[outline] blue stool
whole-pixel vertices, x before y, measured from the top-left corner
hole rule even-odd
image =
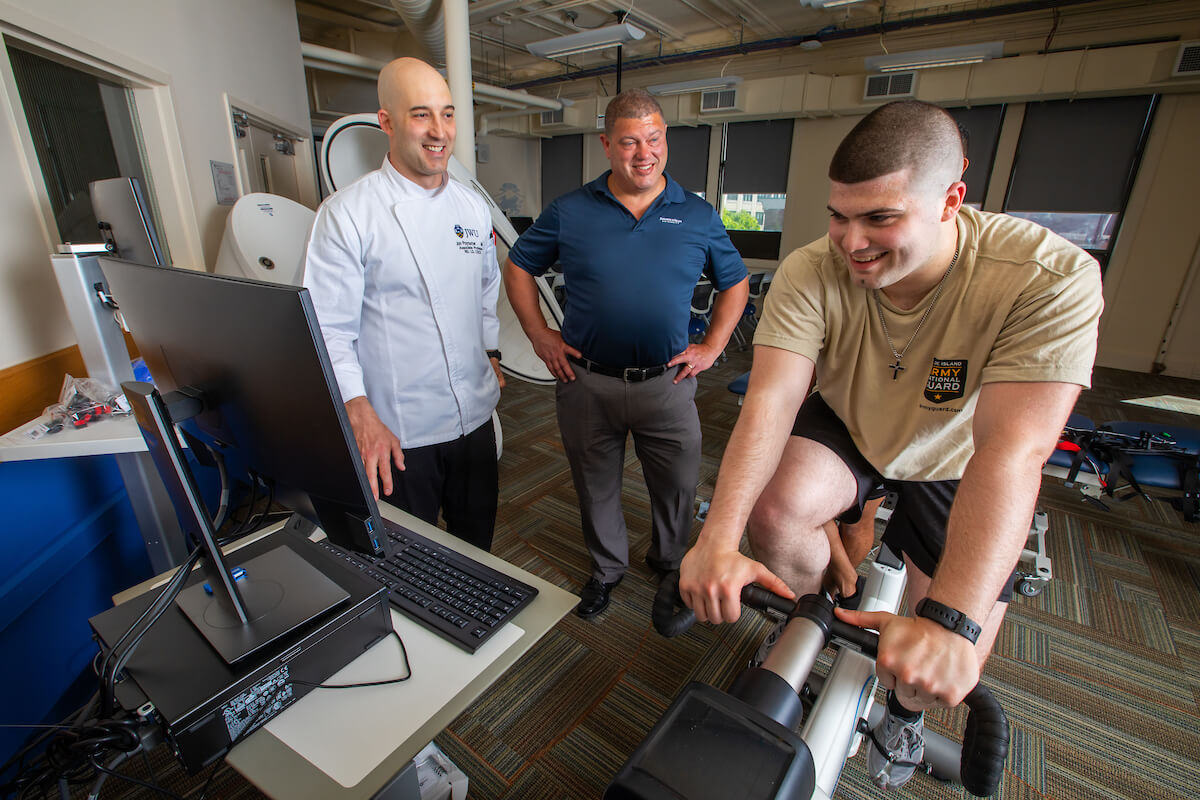
[[[730,382],[727,387],[730,392],[738,396],[738,405],[741,405],[747,390],[750,373],[751,372],[747,371]]]

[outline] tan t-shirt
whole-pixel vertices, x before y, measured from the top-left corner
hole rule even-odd
[[[957,218],[961,253],[937,304],[902,359],[903,369],[893,381],[894,357],[880,322],[872,291],[852,284],[847,267],[825,237],[789,254],[773,278],[754,343],[786,349],[814,359],[821,396],[844,423],[860,451],[886,479],[928,481],[960,478],[973,452],[972,419],[981,385],[991,382],[1063,382],[1089,386],[1096,350],[1098,320],[1103,306],[1099,266],[1088,254],[1042,226],[1005,215],[978,212],[964,206]],[[878,294],[896,350],[902,352],[934,295],[932,291],[915,308],[902,312]]]

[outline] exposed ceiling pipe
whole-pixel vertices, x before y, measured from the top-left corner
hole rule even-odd
[[[320,71],[345,75],[373,81],[377,80],[378,70],[373,71],[304,57],[303,62],[304,67]]]
[[[644,57],[623,63],[624,72],[645,68],[664,66],[794,47],[806,41],[831,41],[868,36],[926,26],[962,22],[1074,5],[1093,3],[1097,0],[1031,0],[1025,3],[932,15],[921,18],[908,18],[876,23],[859,28],[835,30],[823,33],[780,37],[675,54]],[[611,74],[615,72],[615,64],[578,69],[572,72],[511,84],[511,89],[524,89]]]
[[[436,65],[444,65],[446,61],[445,28],[441,2],[437,0],[391,0],[393,8],[403,20],[406,27],[425,48],[432,63]]]
[[[316,66],[322,63],[350,67],[372,73],[369,77],[376,79],[385,62],[332,48],[306,42],[301,43],[302,55],[308,67],[310,61]]]
[[[314,44],[301,42],[302,54],[306,67],[364,78],[377,81],[379,71],[385,66],[385,62]],[[509,105],[542,109],[556,110],[563,107],[562,101],[473,81],[472,86],[474,97],[491,99]]]
[[[556,110],[562,108],[564,104],[561,100],[550,99],[541,97],[524,92],[511,90],[479,83],[473,83],[476,97],[484,97],[508,103],[519,103],[529,107],[543,109]]]

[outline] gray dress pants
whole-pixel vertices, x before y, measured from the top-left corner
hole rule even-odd
[[[641,463],[651,503],[652,537],[648,558],[667,567],[678,567],[689,541],[701,450],[701,432],[695,403],[696,379],[688,378],[675,385],[676,367],[650,380],[634,383],[589,372],[585,367],[574,365],[576,381],[556,384],[556,404],[558,424],[580,505],[584,538],[592,559],[592,576],[610,584],[622,576],[629,564],[628,539],[621,498],[626,436],[632,433],[636,453]]]

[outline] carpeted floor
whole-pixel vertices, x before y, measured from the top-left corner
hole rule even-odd
[[[984,677],[1005,707],[1012,725],[1013,748],[998,797],[1012,800],[1067,799],[1183,800],[1197,796],[1200,769],[1200,525],[1186,525],[1170,507],[1133,500],[1105,512],[1082,502],[1078,493],[1046,479],[1040,506],[1049,514],[1054,579],[1040,596],[1014,601]],[[614,594],[611,608],[592,622],[569,615],[484,697],[435,739],[470,779],[469,796],[478,800],[580,800],[600,797],[605,785],[684,684],[694,678],[725,688],[756,647],[770,625],[751,611],[736,626],[699,626],[676,640],[661,639],[650,626],[649,609],[656,582],[642,560],[649,542],[648,504],[638,465],[629,448],[625,493],[633,568]],[[496,554],[574,592],[589,575],[588,560],[579,532],[576,500],[556,430],[552,389],[511,381],[500,404],[504,444]],[[1127,397],[1168,394],[1200,399],[1200,383],[1098,369],[1095,388],[1084,395],[1078,409],[1095,420],[1135,419],[1200,427],[1198,417],[1119,403]],[[699,495],[708,498],[738,406],[725,384],[750,366],[750,353],[742,351],[702,376],[697,396],[706,437]],[[880,797],[866,779],[862,754],[846,767],[838,797]],[[966,798],[965,790],[918,776],[896,797]],[[261,795],[226,768],[213,781],[208,796],[253,799]],[[161,756],[158,777],[177,793],[199,798],[206,776],[188,782]],[[929,726],[945,731],[961,730],[963,711],[930,714]],[[110,781],[111,796],[121,796],[116,781]],[[138,789],[125,796],[154,796]]]

